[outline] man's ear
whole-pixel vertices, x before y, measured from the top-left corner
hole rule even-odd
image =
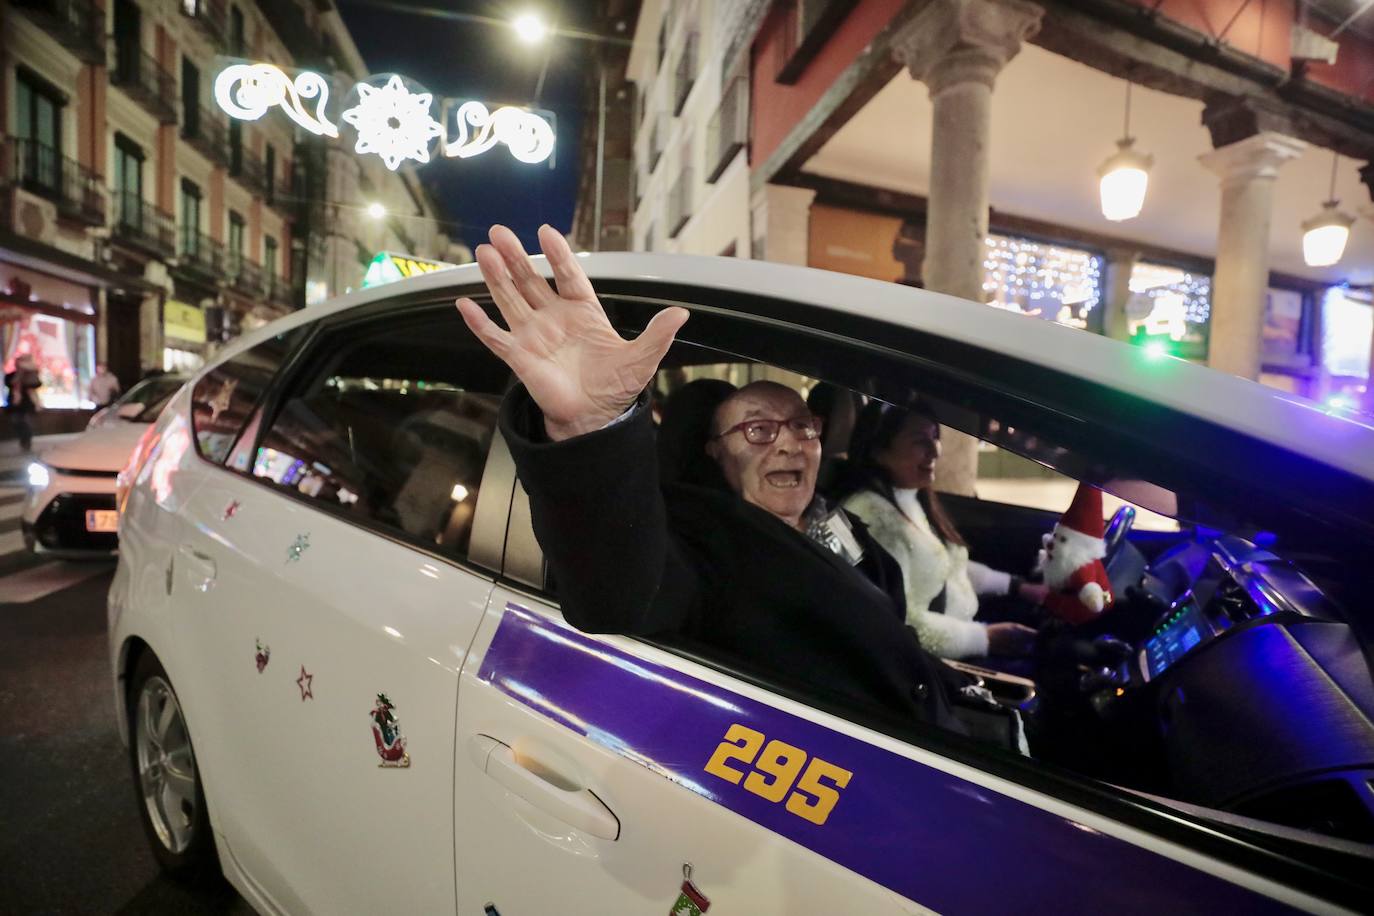
[[[720,459],[719,451],[720,451],[719,439],[710,439],[705,443],[704,448],[705,453],[712,459],[718,463]]]

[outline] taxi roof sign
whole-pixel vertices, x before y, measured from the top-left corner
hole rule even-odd
[[[362,288],[370,288],[425,273],[452,268],[458,265],[446,262],[435,261],[384,251],[378,253],[368,266],[362,284]]]

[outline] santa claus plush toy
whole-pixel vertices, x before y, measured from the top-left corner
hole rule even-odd
[[[1071,505],[1045,540],[1042,563],[1044,582],[1051,589],[1043,604],[1055,617],[1072,624],[1086,623],[1111,606],[1113,599],[1109,581],[1102,560],[1105,554],[1101,492],[1081,483]]]

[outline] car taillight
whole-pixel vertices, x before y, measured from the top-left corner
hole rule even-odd
[[[122,516],[128,496],[144,465],[155,449],[160,437],[156,424],[151,424],[141,437],[131,455],[128,463],[118,475],[116,485],[116,509]]]

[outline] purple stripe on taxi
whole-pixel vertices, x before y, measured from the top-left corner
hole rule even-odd
[[[1022,913],[1102,912],[1123,913],[1196,912],[1290,913],[1291,907],[1226,880],[1075,822],[672,669],[643,661],[551,619],[510,603],[480,668],[480,679],[569,728],[764,827],[922,905],[944,913],[1016,911]],[[818,826],[703,769],[731,724],[740,723],[854,773],[825,824]]]

